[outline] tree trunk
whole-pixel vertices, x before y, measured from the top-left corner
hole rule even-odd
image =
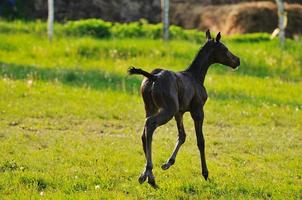
[[[53,37],[54,27],[54,0],[48,0],[48,35],[49,41],[52,41]]]
[[[285,24],[286,24],[285,20],[286,16],[284,15],[286,15],[284,9],[284,4],[283,0],[276,0],[276,2],[278,7],[278,11],[279,27],[279,31],[280,29],[279,36],[281,46],[283,46],[285,42]]]
[[[162,0],[162,13],[163,29],[163,38],[164,40],[168,40],[169,38],[169,0]]]

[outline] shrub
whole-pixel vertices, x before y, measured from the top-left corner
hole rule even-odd
[[[146,32],[143,28],[142,25],[137,22],[134,22],[130,23],[127,24],[125,22],[124,24],[118,23],[114,24],[114,26],[112,26],[111,31],[112,36],[118,38],[131,38],[144,37]]]
[[[157,39],[161,38],[162,34],[162,25],[161,23],[157,24],[149,24],[146,23],[142,24],[142,26],[143,30],[144,28],[145,33],[145,37],[153,39]]]
[[[181,27],[173,25],[172,24],[169,28],[170,34],[171,39],[188,39],[187,35],[185,33],[184,29],[181,28]]]
[[[106,22],[102,20],[96,19],[86,19],[88,20],[72,21],[71,21],[65,24],[65,32],[70,35],[83,36],[90,36],[100,38],[107,38],[111,36],[111,32],[110,29],[112,25],[110,22]]]
[[[112,26],[111,31],[113,37],[118,38],[146,38],[157,39],[161,38],[162,34],[162,24],[148,24],[145,20],[141,20],[138,22],[133,22],[124,24],[120,23],[116,23]]]
[[[80,36],[91,36],[99,38],[107,38],[111,37],[118,38],[145,38],[158,39],[162,38],[162,23],[154,24],[148,24],[146,20],[141,20],[137,22],[125,23],[113,23],[107,22],[97,19],[90,19],[86,20],[74,21],[68,22],[64,27],[62,31],[69,35]],[[196,42],[201,42],[204,38],[204,33],[196,30],[186,30],[178,26],[172,25],[170,27],[170,38],[175,39],[188,40]]]
[[[190,41],[194,41],[195,42],[200,43],[205,41],[205,36],[204,32],[199,31],[194,29],[190,30],[184,30],[185,33],[187,37],[186,39]]]
[[[234,35],[229,37],[229,40],[231,40],[235,42],[255,42],[270,41],[270,34],[266,33],[249,33],[251,34],[238,35]]]
[[[86,20],[70,21],[63,25],[59,23],[55,24],[55,34],[60,36],[61,35],[86,36],[90,36],[98,38],[108,38],[112,37],[117,38],[139,38],[162,39],[162,23],[154,24],[148,24],[146,20],[141,20],[137,22],[125,23],[114,23],[108,22],[98,19],[84,19]],[[18,32],[23,33],[31,33],[33,32],[37,34],[44,35],[47,30],[46,23],[40,21],[30,22],[15,21],[11,22],[0,21],[0,33],[14,33]],[[170,27],[170,39],[185,40],[200,43],[205,41],[205,37],[204,33],[195,29],[190,30],[186,30],[178,26],[172,25]],[[226,36],[224,34],[222,39],[240,43],[251,42],[256,43],[254,42],[270,41],[270,34],[266,33],[250,33],[250,34]],[[14,48],[13,46],[9,46],[5,44],[0,44],[0,48],[9,50]],[[213,36],[217,34],[212,34]]]

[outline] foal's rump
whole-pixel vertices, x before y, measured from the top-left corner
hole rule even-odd
[[[149,104],[151,103],[150,107],[154,106],[157,110],[162,109],[168,110],[170,112],[176,112],[178,108],[178,91],[177,87],[176,74],[172,71],[156,69],[151,73],[156,76],[156,81],[150,81],[147,79],[144,80],[142,84],[142,92],[145,104]],[[151,101],[150,103],[150,98],[147,96],[151,97]]]

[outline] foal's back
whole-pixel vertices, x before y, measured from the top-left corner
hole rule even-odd
[[[164,109],[174,113],[179,112],[183,112],[188,111],[190,102],[195,94],[194,83],[191,83],[192,79],[188,73],[184,72],[175,72],[167,70],[159,69],[154,69],[151,74],[156,76],[155,82],[146,78],[142,81],[141,90],[144,102],[147,115],[148,116],[155,114],[160,109]]]

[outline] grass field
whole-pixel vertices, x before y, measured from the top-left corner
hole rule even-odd
[[[278,41],[246,42],[222,37],[229,49],[241,58],[242,64],[240,69],[234,72],[225,66],[215,65],[210,69],[205,82],[209,97],[205,107],[205,119],[204,130],[210,181],[204,181],[201,175],[199,154],[192,121],[189,114],[185,114],[185,127],[188,137],[179,153],[175,165],[167,171],[162,171],[160,167],[171,154],[177,138],[176,124],[173,120],[166,125],[158,128],[154,137],[153,148],[154,171],[160,190],[155,190],[147,184],[140,185],[137,180],[144,167],[145,162],[140,138],[144,121],[144,108],[139,92],[141,77],[130,77],[125,74],[130,65],[140,66],[147,70],[159,67],[174,70],[182,70],[188,65],[201,45],[193,42],[176,40],[165,44],[160,40],[142,39],[114,39],[102,40],[86,37],[58,37],[50,44],[44,34],[17,31],[22,25],[16,28],[16,32],[0,32],[0,199],[302,199],[302,45],[302,41],[288,40],[284,51],[279,50]]]

